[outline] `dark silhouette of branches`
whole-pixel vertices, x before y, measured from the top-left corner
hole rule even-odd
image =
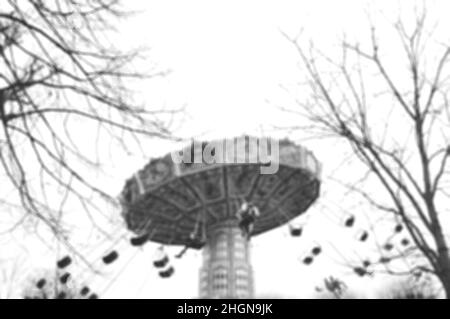
[[[415,278],[408,277],[410,278],[404,278],[403,280],[394,282],[387,287],[383,291],[379,296],[379,298],[386,299],[438,299],[440,294],[435,285],[430,278],[425,277],[418,280]]]
[[[8,0],[1,3],[0,16],[0,167],[15,190],[27,217],[37,217],[44,222],[57,234],[62,236],[59,220],[67,202],[75,198],[89,214],[100,210],[94,199],[100,198],[115,203],[114,197],[102,190],[90,172],[99,171],[101,167],[99,157],[105,137],[127,150],[129,143],[139,144],[140,137],[170,138],[169,133],[159,115],[172,112],[161,110],[150,110],[136,102],[133,93],[129,88],[130,83],[157,76],[164,76],[164,72],[151,74],[134,70],[132,62],[139,57],[140,49],[123,51],[115,45],[113,35],[114,25],[129,14],[121,8],[119,0],[100,0],[84,1],[60,0],[53,1],[31,0],[22,1]]]
[[[392,34],[396,34],[397,46],[383,45],[383,38],[379,39],[376,26],[371,25],[369,40],[354,43],[344,40],[340,46],[339,59],[321,53],[312,44],[304,45],[299,38],[287,37],[296,50],[309,78],[311,95],[303,101],[297,101],[297,112],[308,120],[307,129],[317,136],[329,136],[345,142],[351,149],[358,164],[366,170],[359,182],[342,180],[351,193],[359,196],[377,212],[401,226],[408,235],[401,243],[406,247],[399,255],[388,259],[381,255],[379,264],[385,272],[392,274],[402,273],[389,267],[390,262],[396,259],[415,259],[403,274],[431,273],[438,277],[446,294],[450,298],[450,256],[448,242],[448,221],[449,185],[450,140],[449,73],[450,43],[440,43],[434,37],[427,20],[427,9],[416,14],[412,28],[400,19],[391,27]],[[383,248],[382,243],[378,245],[380,254],[391,247]]]

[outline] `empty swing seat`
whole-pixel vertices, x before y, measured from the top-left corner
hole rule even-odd
[[[298,237],[302,235],[302,228],[300,227],[292,227],[291,225],[290,230],[290,232],[291,236],[296,237]]]
[[[146,234],[141,236],[135,237],[130,239],[130,242],[132,246],[141,246],[145,244],[148,240],[149,238],[148,234]]]
[[[401,244],[404,246],[408,246],[410,243],[409,239],[405,238],[401,240]]]
[[[66,273],[64,274],[60,277],[60,281],[62,284],[66,284],[70,278],[71,274],[70,276],[70,273]]]
[[[90,288],[85,286],[86,287],[84,287],[80,290],[80,294],[81,296],[85,296],[89,294],[90,290]]]
[[[351,215],[345,219],[344,224],[347,227],[351,227],[353,226],[355,221],[355,217],[352,215]]]
[[[362,231],[359,235],[359,241],[364,242],[368,239],[369,235],[367,231],[363,230],[365,231]]]
[[[321,247],[319,246],[315,247],[314,247],[311,252],[313,252],[311,253],[315,256],[319,255],[322,251]]]
[[[60,259],[57,263],[57,267],[61,269],[65,268],[71,264],[72,260],[70,257],[71,256],[65,256],[64,258]]]
[[[159,274],[159,276],[163,278],[167,278],[171,277],[174,273],[174,269],[171,265],[168,269],[160,271]]]
[[[313,261],[313,257],[309,256],[308,256],[303,259],[303,263],[306,265],[310,265]]]
[[[168,256],[166,255],[161,259],[155,260],[153,263],[155,267],[160,268],[164,267],[168,264],[169,260]]]
[[[103,257],[102,259],[105,264],[110,264],[115,261],[118,257],[119,256],[117,252],[116,251],[112,251],[112,252]]]
[[[42,289],[46,284],[46,279],[43,278],[41,279],[38,281],[37,280],[36,286],[38,289]]]

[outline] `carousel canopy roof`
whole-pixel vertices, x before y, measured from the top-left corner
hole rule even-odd
[[[190,234],[201,224],[207,227],[227,221],[233,222],[237,211],[244,200],[254,204],[260,209],[260,216],[255,223],[253,235],[257,235],[284,224],[306,211],[319,195],[321,165],[310,151],[287,140],[261,139],[246,136],[241,138],[226,139],[209,142],[194,142],[180,151],[163,157],[151,160],[146,166],[127,181],[121,196],[124,217],[129,229],[138,234],[149,234],[149,239],[163,244],[184,245],[188,243]]]

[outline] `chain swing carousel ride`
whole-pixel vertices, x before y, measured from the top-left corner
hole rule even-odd
[[[181,251],[173,257],[180,258],[190,249],[201,250],[203,259],[199,275],[199,298],[254,298],[254,283],[250,255],[250,244],[251,238],[289,223],[295,218],[303,214],[319,196],[321,165],[312,152],[286,139],[280,140],[244,136],[208,142],[193,142],[179,152],[153,159],[142,169],[134,174],[126,183],[121,195],[122,214],[128,229],[135,235],[127,240],[132,247],[142,247],[149,241],[160,244],[153,263],[161,278],[170,278],[175,272],[170,256],[164,251],[164,246],[181,246]],[[119,258],[118,249],[107,251],[101,259],[102,265],[110,265]],[[65,256],[57,262],[57,267],[61,272],[72,264],[71,256]],[[304,228],[290,224],[289,229],[291,237],[300,237]],[[82,295],[93,300],[99,296],[87,286],[82,288]],[[321,253],[321,246],[313,248],[310,260]],[[60,280],[66,282],[74,276],[67,275]],[[181,155],[182,160],[174,160],[174,154]],[[41,280],[39,287],[44,286]]]
[[[202,249],[203,264],[200,270],[199,291],[200,298],[253,298],[254,285],[250,257],[250,238],[288,223],[306,211],[319,195],[321,165],[310,151],[287,140],[260,139],[245,137],[202,143],[193,143],[182,150],[184,161],[173,161],[173,153],[154,160],[128,180],[122,193],[123,215],[129,229],[138,235],[133,240],[143,245],[148,240],[165,245],[179,245],[185,247],[176,257],[180,257],[189,249]],[[160,257],[153,264],[161,268],[160,277],[170,277],[175,269],[169,265],[169,256],[160,248]],[[302,230],[291,225],[291,236],[300,236]],[[262,171],[270,165],[277,168],[266,174]],[[271,164],[265,161],[269,153]],[[212,160],[205,158],[205,154],[211,155]],[[320,248],[313,251],[318,255]]]

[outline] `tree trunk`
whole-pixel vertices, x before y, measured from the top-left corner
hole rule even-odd
[[[445,298],[448,299],[450,299],[450,273],[448,273],[446,274],[440,278],[441,282],[442,282],[445,294]]]
[[[440,232],[441,236],[437,236],[436,241],[438,245],[438,264],[439,262],[438,276],[441,282],[445,292],[445,298],[450,300],[450,254],[444,238]]]

